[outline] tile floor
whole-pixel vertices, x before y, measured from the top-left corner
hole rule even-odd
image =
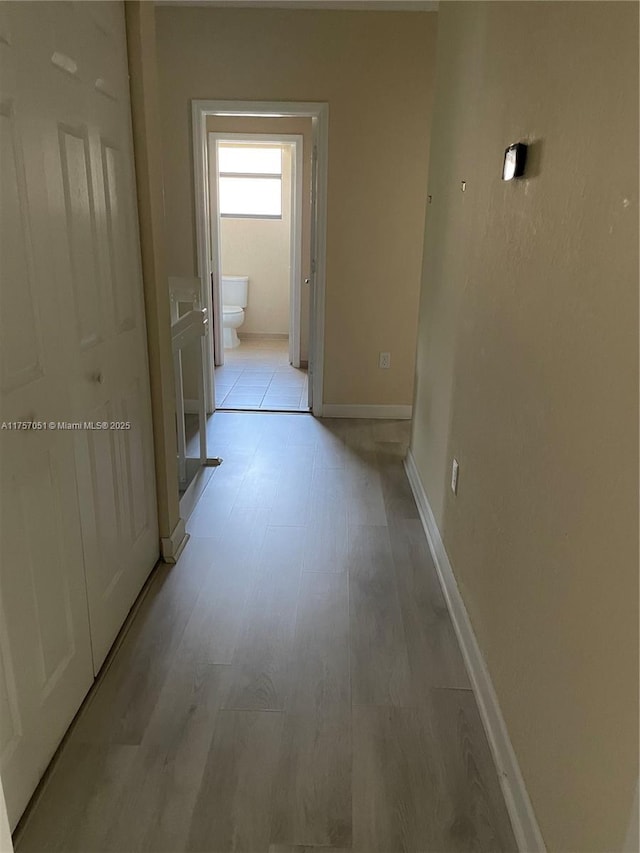
[[[306,369],[293,368],[288,362],[288,339],[259,338],[244,338],[238,348],[225,351],[225,364],[215,368],[216,408],[224,410],[253,410],[308,411],[308,379]]]

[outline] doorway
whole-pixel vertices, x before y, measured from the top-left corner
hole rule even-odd
[[[214,380],[216,409],[231,410],[309,411],[308,355],[309,301],[306,291],[310,283],[311,155],[310,145],[310,119],[297,119],[308,133],[306,151],[303,134],[221,132],[214,130],[226,121],[214,117],[208,121],[207,138],[211,256],[218,259],[218,276],[212,276],[214,315]],[[261,119],[260,124],[273,130],[283,119]]]
[[[325,264],[328,127],[328,106],[320,103],[192,101],[198,269],[204,301],[212,320],[213,334],[209,335],[206,348],[205,381],[206,409],[210,413],[216,410],[218,397],[225,407],[288,410],[311,410],[314,415],[322,415],[323,379]],[[245,143],[275,144],[279,135],[296,135],[296,131],[268,134],[269,139],[248,139],[247,134],[259,134],[260,121],[307,119],[310,126],[301,148],[309,154],[309,171],[305,185],[304,168],[298,167],[298,177],[303,176],[302,187],[307,186],[309,194],[308,226],[309,242],[308,265],[304,264],[303,251],[298,265],[291,259],[291,278],[289,296],[290,318],[299,318],[299,344],[296,340],[296,325],[292,323],[285,336],[251,341],[251,325],[239,326],[241,347],[224,349],[223,277],[249,278],[246,321],[251,310],[251,280],[244,269],[224,269],[225,261],[221,251],[219,206],[220,169],[213,162],[210,134],[217,132],[216,151],[221,143],[238,143],[237,133],[241,133]],[[259,385],[249,383],[260,370],[254,370],[250,350],[254,345],[266,362],[264,372],[273,374],[267,386],[263,376]],[[303,387],[291,381],[291,389],[285,389],[282,377],[291,368],[303,372],[306,360],[308,373]],[[240,169],[227,177],[254,179],[255,173],[243,174]],[[255,389],[256,393],[243,395],[247,402],[241,403],[241,387]],[[225,120],[225,128],[211,126],[214,119]],[[296,384],[300,389],[300,395],[294,407],[294,388]],[[244,353],[246,364],[238,364],[245,341]],[[265,180],[278,177],[265,171]],[[216,384],[220,385],[224,394],[216,394]],[[301,190],[297,185],[292,205]],[[281,144],[291,144],[292,140],[281,140]],[[307,321],[305,359],[305,317]],[[217,190],[212,193],[212,180]]]

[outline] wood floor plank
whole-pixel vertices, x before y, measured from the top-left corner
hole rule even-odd
[[[153,579],[149,590],[119,648],[88,703],[83,709],[74,729],[74,738],[81,741],[117,743],[135,745],[140,743],[166,678],[174,654],[203,587],[206,583],[214,557],[211,540],[192,539],[188,543],[176,566],[160,565]]]
[[[118,850],[134,850],[140,853],[174,853],[185,848],[192,815],[201,786],[201,782],[212,737],[213,722],[227,695],[229,684],[229,666],[204,666],[200,664],[198,650],[185,639],[157,705],[136,757],[129,770],[128,786],[130,793],[113,822],[110,838],[112,848]]]
[[[187,532],[196,537],[215,537],[224,531],[241,486],[252,461],[254,452],[239,452],[220,445],[215,451],[216,455],[220,454],[223,458],[223,464],[213,470],[213,475],[187,522]]]
[[[278,464],[278,474],[276,494],[271,506],[270,525],[300,526],[308,523],[311,506],[311,480],[315,447],[305,445],[300,447],[291,445],[286,452],[286,458]]]
[[[415,702],[411,686],[411,677],[401,613],[397,595],[395,575],[387,527],[361,526],[349,529],[349,579],[351,647],[350,651],[352,700],[356,704],[411,706]]]
[[[376,461],[379,472],[386,515],[389,524],[398,519],[418,519],[418,513],[416,505],[403,465],[403,461],[406,451],[403,444],[399,442],[377,442]]]
[[[348,474],[348,522],[352,526],[386,525],[387,519],[380,475],[377,466],[376,454],[374,450],[364,450],[356,452],[350,457],[346,470]]]
[[[331,714],[347,711],[351,705],[349,659],[349,623],[348,580],[345,574],[302,574],[297,607],[297,614],[291,666],[291,687],[286,706],[287,710],[294,713],[308,713]]]
[[[281,843],[316,845],[327,847],[349,847],[351,842],[352,825],[351,791],[351,726],[350,709],[338,713],[285,714],[278,776],[274,790],[274,808],[271,841]]]
[[[344,469],[348,461],[349,453],[342,437],[335,429],[335,421],[325,420],[321,421],[324,425],[323,432],[318,435],[316,441],[316,452],[314,464],[317,469]]]
[[[472,689],[425,535],[419,520],[408,519],[391,524],[389,530],[408,655],[412,673],[415,694],[423,704],[431,701],[430,687],[443,687]]]
[[[353,732],[353,793],[354,825],[353,848],[357,851],[405,851],[409,853],[469,853],[514,853],[517,849],[488,745],[472,694],[468,691],[433,689],[431,708],[413,709],[354,707]]]
[[[420,853],[428,851],[443,853],[448,849],[439,846],[438,817],[440,785],[432,748],[433,739],[427,717],[417,709],[367,706],[355,706],[353,712],[353,849],[361,853]]]
[[[308,525],[303,558],[303,570],[307,572],[346,573],[348,566],[348,527],[347,512],[345,508],[338,505],[334,506],[311,503],[311,511],[313,518],[313,523]]]
[[[267,712],[221,710],[216,717],[213,739],[208,753],[200,790],[192,817],[186,850],[195,853],[208,853],[234,851],[250,853],[262,853],[268,849],[272,811],[271,796],[276,775],[283,714]]]
[[[277,470],[264,465],[259,461],[254,463],[247,472],[238,491],[233,507],[252,508],[262,508],[271,509],[276,497],[278,485],[278,474]]]
[[[291,659],[305,530],[301,527],[270,527],[267,531],[259,564],[257,580],[244,613],[243,627],[233,659],[232,687],[227,705],[231,709],[283,710],[291,682]]]
[[[234,509],[223,532],[215,541],[215,554],[212,565],[185,629],[185,640],[198,649],[199,663],[208,664],[231,664],[243,623],[245,609],[258,575],[258,557],[266,535],[268,511],[262,510]]]
[[[371,427],[371,436],[376,443],[385,442],[392,442],[401,445],[403,457],[405,455],[410,443],[411,431],[411,420],[378,419],[372,422]]]
[[[348,518],[347,479],[343,469],[315,468],[311,479],[310,500],[311,511],[305,542],[303,570],[309,572],[346,572],[348,555]]]
[[[486,853],[514,853],[518,849],[504,801],[490,749],[473,694],[469,691],[451,690],[433,690],[432,714],[435,720],[435,739],[439,754],[438,763],[442,770],[443,787],[446,795],[442,797],[437,823],[441,836],[440,849],[458,853],[465,853],[470,850]]]
[[[104,853],[115,850],[112,839],[112,826],[129,794],[130,769],[138,754],[139,747],[119,744],[85,743],[74,740],[67,743],[52,772],[43,791],[16,841],[16,853]]]

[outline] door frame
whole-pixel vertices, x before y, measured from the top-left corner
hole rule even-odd
[[[289,360],[295,368],[301,367],[301,310],[303,173],[303,136],[299,134],[253,133],[209,131],[207,135],[209,172],[209,192],[210,198],[208,231],[211,241],[211,257],[218,260],[216,277],[218,293],[213,295],[214,354],[217,345],[216,367],[224,363],[224,350],[221,345],[222,339],[222,326],[219,306],[223,304],[221,284],[223,273],[220,264],[222,257],[220,238],[220,214],[217,206],[219,197],[217,157],[217,145],[222,142],[252,142],[269,145],[273,144],[290,145],[292,150],[290,181],[290,201],[291,209],[289,268]],[[211,163],[215,163],[215,168],[211,169]]]
[[[327,199],[328,167],[328,104],[320,102],[246,101],[207,100],[193,99],[192,104],[192,127],[194,170],[194,194],[198,272],[203,294],[203,303],[213,316],[213,290],[210,284],[213,271],[210,257],[208,228],[211,215],[209,208],[209,184],[206,116],[226,116],[275,118],[280,117],[307,117],[312,119],[313,159],[312,213],[311,280],[309,339],[309,383],[311,412],[316,416],[321,416],[323,408],[323,387],[326,263]],[[212,413],[215,409],[214,346],[213,335],[209,335],[206,349],[205,382],[205,396],[207,412]]]

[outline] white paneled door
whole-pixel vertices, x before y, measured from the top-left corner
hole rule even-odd
[[[0,384],[0,477],[0,766],[10,819],[14,826],[77,709],[158,555],[149,388],[139,253],[123,6],[119,2],[0,3]],[[12,428],[18,421],[47,425],[29,430]]]

